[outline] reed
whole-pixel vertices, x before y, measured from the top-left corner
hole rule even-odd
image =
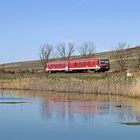
[[[49,91],[61,92],[74,93],[84,93],[99,94],[114,95],[118,95],[134,97],[140,97],[140,89],[139,84],[140,86],[140,80],[136,79],[136,80],[131,78],[129,79],[124,76],[124,77],[113,76],[108,79],[109,78],[105,78],[98,80],[97,79],[91,80],[83,80],[75,78],[65,79],[58,78],[56,79],[49,79],[46,77],[39,77],[21,78],[5,80],[0,80],[0,89],[4,89],[21,90],[30,90]]]
[[[138,97],[140,97],[140,78],[138,78],[133,82],[132,87],[132,92],[133,96]]]

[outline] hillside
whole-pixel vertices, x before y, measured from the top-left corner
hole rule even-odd
[[[8,71],[18,71],[16,72],[23,70],[35,70],[37,71],[42,69],[42,66],[40,60],[35,60],[33,61],[17,62],[13,63],[9,63],[2,65],[1,63],[0,68],[1,69],[3,69],[3,66],[5,70]],[[105,57],[110,58],[111,67],[112,71],[114,69],[118,69],[118,66],[116,65],[114,59],[113,61],[111,57],[112,53],[111,51],[106,51],[108,52],[104,52],[96,53],[94,57],[104,58]],[[131,56],[132,60],[129,61],[129,64],[131,64],[133,59],[139,51],[137,50],[140,50],[140,46],[136,46],[138,47],[130,48],[129,47],[129,52]],[[83,58],[81,56],[74,56],[73,59]],[[56,61],[57,60],[59,59],[52,59]]]

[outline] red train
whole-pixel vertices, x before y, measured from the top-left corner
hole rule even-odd
[[[87,59],[82,59],[74,60],[60,61],[52,62],[48,62],[46,67],[46,71],[50,73],[53,72],[61,71],[66,72],[71,72],[80,71],[89,70],[97,72],[104,72],[109,70],[110,69],[110,65],[109,60],[108,58],[91,58]]]

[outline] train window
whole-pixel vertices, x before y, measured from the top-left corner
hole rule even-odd
[[[61,67],[65,66],[63,65],[65,64],[60,64]]]
[[[76,62],[75,64],[77,67],[79,63]]]
[[[108,64],[110,62],[107,60],[101,60],[101,62],[100,60],[101,64]]]
[[[85,66],[90,65],[90,62],[76,62],[75,65],[78,66]]]
[[[90,62],[84,62],[86,66],[91,64],[90,63]]]
[[[84,63],[80,62],[79,61],[78,66],[82,66],[83,64]]]
[[[84,66],[88,65],[87,64],[87,62],[84,62]]]
[[[70,66],[75,66],[75,63],[70,63]]]
[[[95,62],[90,62],[91,65],[95,65]]]
[[[73,66],[73,63],[69,63],[70,66]]]

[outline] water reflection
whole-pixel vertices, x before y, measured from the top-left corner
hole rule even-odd
[[[10,105],[15,104],[22,104],[27,103],[26,98],[21,97],[17,96],[18,97],[13,96],[13,94],[11,94],[11,92],[4,91],[6,92],[2,91],[0,93],[1,94],[0,99],[0,104],[12,104]]]
[[[81,94],[80,96],[79,94],[80,99],[74,100],[72,100],[68,98],[63,100],[61,97],[57,96],[56,98],[55,94],[53,98],[51,95],[51,98],[46,97],[42,98],[41,105],[42,113],[42,117],[49,120],[51,115],[51,118],[56,114],[60,119],[64,121],[65,120],[68,118],[68,120],[73,121],[77,116],[87,121],[89,121],[94,118],[98,116],[109,115],[113,115],[117,116],[119,122],[138,121],[140,121],[140,109],[139,111],[140,104],[139,100],[126,98],[120,97],[103,96],[95,95],[90,95],[91,97],[90,99],[88,94],[86,98],[86,96]],[[118,108],[117,106],[118,104],[122,106]]]
[[[94,139],[99,140],[109,139],[118,140],[118,135],[120,140],[124,140],[125,139],[130,140],[134,139],[139,140],[140,111],[140,100],[138,99],[125,98],[123,97],[94,95],[88,94],[77,94],[71,93],[69,94],[61,93],[35,92],[23,91],[5,91],[0,94],[0,102],[22,102],[24,101],[28,103],[10,104],[0,104],[0,138],[3,140],[44,140],[48,139],[55,140],[78,140],[76,139],[85,140],[90,140]]]
[[[12,102],[7,102],[3,101],[5,102],[0,102],[0,104],[23,104],[28,102],[23,102],[15,101],[17,102],[10,101]]]
[[[40,113],[43,119],[47,121],[56,119],[55,120],[67,122],[67,121],[72,122],[77,120],[77,118],[82,120],[89,121],[90,121],[98,117],[109,115],[116,118],[114,121],[117,122],[124,122],[122,123],[129,122],[140,122],[140,100],[131,98],[115,96],[110,96],[87,94],[80,94],[68,93],[70,94],[62,93],[52,93],[40,92],[42,93],[35,92],[21,91],[17,91],[16,93],[15,91],[16,96],[23,98],[24,97],[29,98],[33,98],[33,99],[38,101],[40,109]],[[10,94],[12,94],[11,91]]]

